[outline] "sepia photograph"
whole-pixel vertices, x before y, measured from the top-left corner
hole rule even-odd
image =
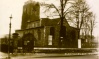
[[[99,1],[97,0],[0,0],[0,59],[51,59],[49,58],[54,59],[99,59],[99,18],[99,9],[98,4],[99,6]]]

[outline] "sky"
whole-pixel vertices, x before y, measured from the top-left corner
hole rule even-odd
[[[29,1],[27,0],[0,0],[0,36],[3,35],[10,33],[9,32],[9,26],[10,18],[8,18],[12,15],[13,18],[11,20],[12,25],[10,26],[12,26],[11,31],[13,33],[16,31],[14,30],[20,29],[21,26],[22,14],[24,2]],[[92,12],[96,15],[96,22],[97,22],[94,30],[94,34],[95,36],[99,36],[99,31],[98,33],[99,28],[98,24],[99,26],[99,19],[98,21],[99,17],[99,10],[98,12],[99,8],[98,5],[99,7],[99,0],[87,0],[87,4],[88,3],[90,7]],[[55,3],[55,0],[44,0],[45,1],[48,3],[50,2],[50,3],[54,1]],[[42,0],[37,0],[41,2],[42,1],[44,1]]]

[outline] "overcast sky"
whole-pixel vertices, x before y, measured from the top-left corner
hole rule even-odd
[[[13,18],[12,19],[12,28],[11,28],[13,33],[14,32],[15,32],[16,29],[20,29],[21,26],[22,14],[24,2],[28,1],[26,0],[0,0],[0,35],[8,34],[9,32],[9,24],[10,18],[9,18],[11,15],[11,13]],[[99,35],[99,31],[98,33],[99,29],[99,25],[98,27],[99,23],[99,20],[98,22],[99,16],[99,0],[87,0],[88,4],[89,4],[91,9],[96,15],[96,20],[97,22],[96,27],[94,31],[94,35],[97,36]],[[49,2],[47,3],[51,2],[55,1],[54,2],[56,1],[54,0],[44,0],[47,1]],[[41,1],[43,0],[39,0],[37,1]]]

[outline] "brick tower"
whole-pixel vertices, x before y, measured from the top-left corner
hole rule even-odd
[[[40,20],[40,6],[38,2],[32,1],[27,1],[23,7],[22,21],[21,25],[21,29],[27,29],[29,23],[31,22]]]

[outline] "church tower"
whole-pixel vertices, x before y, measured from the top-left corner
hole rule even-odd
[[[27,1],[23,7],[22,21],[21,25],[21,29],[27,29],[28,25],[32,22],[41,20],[40,19],[40,6],[38,2],[33,1],[29,0],[31,1]]]

